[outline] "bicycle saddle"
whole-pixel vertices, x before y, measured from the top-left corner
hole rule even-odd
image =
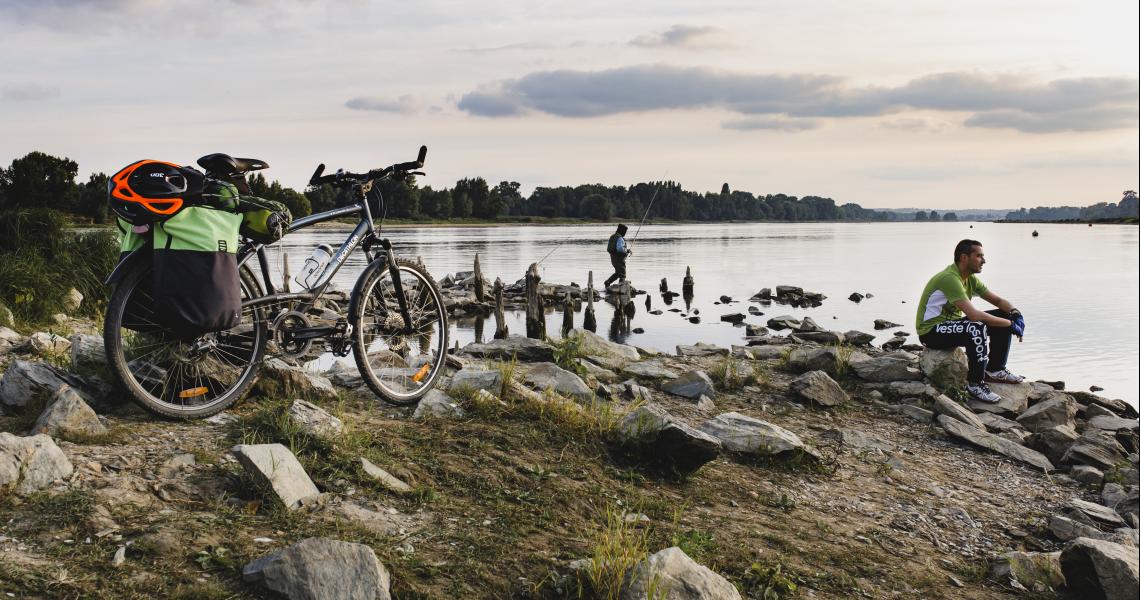
[[[209,173],[226,176],[264,169],[270,166],[265,162],[257,159],[247,158],[236,158],[224,153],[215,153],[200,157],[196,163]]]

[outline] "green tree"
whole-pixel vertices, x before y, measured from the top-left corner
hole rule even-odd
[[[936,211],[932,210],[931,209],[928,216],[928,220],[933,222],[941,220],[941,216]]]
[[[67,158],[59,158],[37,151],[33,151],[21,158],[13,160],[9,168],[0,170],[0,195],[4,202],[0,208],[27,207],[39,207],[67,211],[73,210],[78,202],[79,190],[75,183],[78,167],[77,163]]]
[[[926,211],[916,211],[914,218],[915,221],[921,221],[923,222],[928,221],[928,215]]]
[[[323,212],[334,209],[338,204],[338,190],[332,186],[327,184],[308,188],[304,193],[308,199],[314,213]]]
[[[495,219],[506,211],[505,199],[498,197],[493,197],[486,181],[481,177],[460,179],[453,190],[453,197],[466,197],[471,203],[471,216],[482,219]]]
[[[591,194],[583,199],[581,206],[581,215],[585,218],[597,220],[608,220],[612,218],[613,214],[613,206],[609,198],[599,194]]]
[[[77,208],[79,213],[89,217],[96,223],[106,223],[109,216],[109,207],[107,185],[109,177],[103,173],[97,173],[90,176],[88,182],[81,186]]]
[[[520,183],[512,181],[501,181],[491,192],[492,198],[496,199],[496,202],[501,201],[505,207],[505,214],[515,215],[520,214],[524,199],[520,192]]]
[[[957,222],[958,218],[955,212],[946,212],[942,217],[942,221],[947,222]]]

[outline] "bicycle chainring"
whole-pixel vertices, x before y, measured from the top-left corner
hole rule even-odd
[[[279,354],[288,358],[299,359],[307,355],[312,347],[313,339],[298,340],[293,335],[294,331],[311,327],[307,315],[298,311],[289,311],[282,314],[274,321],[273,328]]]

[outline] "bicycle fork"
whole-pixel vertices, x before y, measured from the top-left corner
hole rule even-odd
[[[387,266],[393,282],[393,288],[397,297],[400,313],[404,321],[404,329],[402,333],[409,334],[414,331],[412,320],[408,307],[408,303],[404,293],[399,269],[392,248],[391,242],[387,239],[381,239],[380,242],[385,251]]]

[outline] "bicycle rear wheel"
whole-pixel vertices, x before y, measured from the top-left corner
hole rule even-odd
[[[148,261],[137,266],[125,276],[113,292],[104,321],[104,342],[112,372],[134,400],[146,409],[161,416],[187,419],[204,418],[226,409],[244,394],[252,384],[265,349],[268,331],[261,309],[243,307],[239,324],[234,328],[189,339],[180,338],[176,333],[160,324],[154,316],[153,265]],[[244,267],[239,275],[243,301],[260,296],[260,285]]]
[[[355,360],[363,379],[371,390],[387,402],[400,406],[414,404],[431,389],[442,374],[448,344],[448,328],[446,312],[437,284],[423,265],[397,258],[402,290],[412,321],[411,331],[405,331],[396,289],[387,265],[381,260],[375,261],[365,270],[354,289],[350,306],[350,322],[352,326],[352,344]]]

